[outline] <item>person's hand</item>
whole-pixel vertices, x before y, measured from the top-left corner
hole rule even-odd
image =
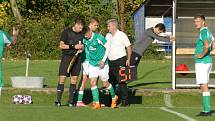
[[[130,60],[126,60],[126,66],[128,66],[129,68],[130,64]]]
[[[9,44],[5,45],[10,49],[11,49],[11,45]]]
[[[99,63],[99,68],[102,69],[104,68],[105,64],[105,62],[101,61]]]
[[[196,54],[196,58],[202,58],[202,54]]]
[[[79,49],[77,50],[83,49],[84,45],[83,47],[83,44],[76,44],[75,47],[75,49]]]
[[[171,34],[170,38],[170,42],[176,41],[175,36],[174,38]]]
[[[62,49],[69,49],[69,45],[64,44],[60,44],[59,48],[60,47]]]
[[[81,53],[83,52],[83,49],[79,49],[78,52]]]

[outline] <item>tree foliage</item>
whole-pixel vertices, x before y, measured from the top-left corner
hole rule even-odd
[[[70,26],[74,16],[81,16],[88,22],[89,17],[96,16],[100,21],[100,30],[104,36],[107,32],[106,26],[106,21],[111,18],[115,17],[112,12],[113,7],[112,4],[112,0],[16,0],[19,10],[23,19],[23,25],[18,25],[15,19],[10,7],[9,0],[4,0],[6,1],[0,4],[0,20],[1,24],[3,23],[1,20],[2,18],[7,21],[3,25],[3,29],[11,34],[11,28],[14,26],[18,26],[20,31],[19,32],[17,43],[10,52],[10,58],[24,58],[25,51],[29,51],[32,55],[32,59],[56,59],[60,58],[60,54],[61,52],[58,48],[59,36],[62,31],[66,26]],[[131,41],[134,42],[134,35],[133,20],[132,13],[142,4],[143,0],[125,0],[125,11],[124,15],[125,25],[125,31],[128,35]]]

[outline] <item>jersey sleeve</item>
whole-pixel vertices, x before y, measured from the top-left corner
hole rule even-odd
[[[123,37],[122,35],[124,43],[126,47],[129,47],[131,44],[129,40],[127,35],[125,34],[123,34]]]
[[[101,35],[99,35],[99,39],[102,43],[104,46],[107,42],[107,41],[105,37]]]
[[[66,43],[68,39],[67,32],[65,29],[61,34],[60,37],[60,41],[64,41],[62,42]]]
[[[6,44],[11,44],[12,42],[12,37],[7,33],[3,31],[1,31],[3,36],[4,42]]]
[[[145,31],[145,35],[149,37],[150,39],[151,37],[154,41],[156,39],[160,41],[166,42],[170,42],[170,37],[168,36],[160,36],[154,33],[152,30],[149,29]]]
[[[207,40],[208,41],[210,41],[209,33],[207,29],[206,29],[202,31],[200,35],[200,38],[203,42]]]

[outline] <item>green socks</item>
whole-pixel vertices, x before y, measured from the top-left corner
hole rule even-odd
[[[91,88],[91,90],[93,97],[93,102],[98,103],[99,103],[99,92],[97,86],[95,86]]]
[[[210,112],[211,111],[210,100],[210,92],[203,92],[203,112]]]
[[[76,102],[82,102],[84,91],[79,91],[78,96],[78,101]]]
[[[114,97],[115,99],[115,92],[111,84],[110,84],[108,88],[106,89],[108,89],[110,94],[113,100]]]

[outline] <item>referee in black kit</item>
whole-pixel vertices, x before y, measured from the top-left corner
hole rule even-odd
[[[55,103],[56,106],[61,106],[61,99],[64,89],[64,83],[66,79],[66,77],[70,77],[71,75],[69,93],[68,106],[70,107],[74,106],[75,103],[73,99],[75,94],[76,88],[76,84],[79,74],[81,67],[81,56],[78,56],[71,68],[70,73],[67,73],[67,69],[71,60],[74,56],[77,51],[83,49],[83,45],[78,42],[81,41],[82,43],[83,36],[81,32],[84,26],[84,20],[78,17],[74,19],[74,21],[71,27],[67,28],[61,33],[60,42],[59,48],[62,50],[62,56],[60,65],[59,70],[59,79],[57,87],[57,97]]]

